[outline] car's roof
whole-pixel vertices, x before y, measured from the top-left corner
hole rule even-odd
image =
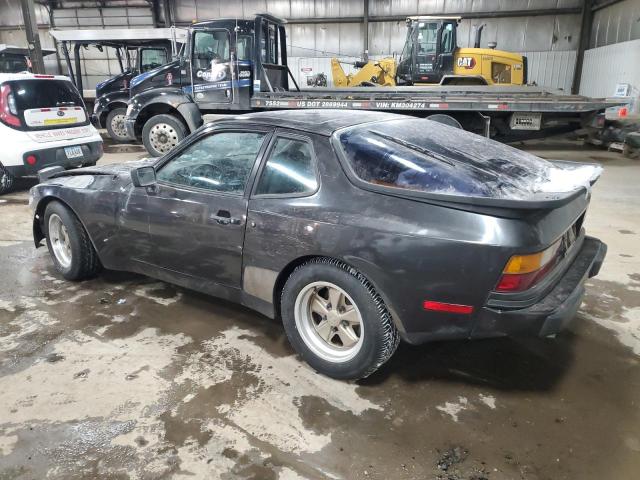
[[[240,121],[292,129],[329,136],[334,132],[339,129],[360,124],[395,119],[407,118],[407,116],[382,112],[347,110],[321,109],[307,109],[303,110],[286,110],[258,112],[224,118],[214,123]]]
[[[71,81],[68,77],[60,75],[41,75],[25,72],[19,73],[0,73],[0,82],[4,81],[19,80],[26,80],[47,79],[51,79]]]

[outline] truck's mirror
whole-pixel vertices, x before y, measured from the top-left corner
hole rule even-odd
[[[131,175],[134,186],[139,187],[146,187],[154,185],[156,182],[155,168],[151,166],[144,166],[135,169],[131,171]]]

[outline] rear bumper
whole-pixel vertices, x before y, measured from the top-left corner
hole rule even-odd
[[[36,177],[38,171],[44,168],[55,166],[60,166],[66,169],[75,168],[85,166],[93,165],[103,156],[103,148],[102,141],[95,141],[86,143],[72,144],[56,147],[26,151],[22,156],[23,165],[7,166],[5,167],[14,177]],[[82,158],[78,158],[68,159],[65,153],[65,146],[79,146],[82,150],[83,154]],[[36,155],[37,161],[35,165],[29,165],[26,160],[29,155]]]
[[[605,257],[607,249],[606,245],[598,239],[591,237],[586,237],[582,246],[572,263],[552,290],[536,303],[526,308],[518,309],[502,309],[483,307],[475,320],[471,338],[480,338],[510,335],[523,335],[546,336],[554,334],[566,328],[574,317],[581,304],[585,291],[584,284],[587,279],[598,274]]]
[[[445,335],[434,336],[433,332],[402,332],[403,339],[412,344],[419,344],[439,339],[474,339],[507,336],[547,336],[552,335],[566,328],[574,317],[580,306],[585,292],[584,284],[587,279],[598,274],[608,249],[604,243],[594,237],[585,237],[579,250],[567,268],[554,283],[552,287],[536,300],[532,300],[525,306],[517,306],[518,302],[512,302],[512,306],[484,306],[477,309],[472,316],[463,315],[443,314],[446,322],[450,322],[454,326],[463,325],[463,321],[467,321],[470,328],[466,331],[462,328],[446,330]]]

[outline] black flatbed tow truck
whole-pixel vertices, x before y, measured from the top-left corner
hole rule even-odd
[[[596,114],[620,102],[610,99],[595,99],[577,95],[568,95],[538,87],[520,86],[456,85],[337,88],[318,87],[306,90],[300,89],[287,64],[285,21],[267,14],[260,14],[253,20],[221,19],[196,23],[190,26],[184,55],[179,59],[133,79],[131,83],[131,95],[125,120],[129,139],[141,139],[150,153],[157,156],[165,153],[202,124],[205,114],[231,114],[262,110],[326,108],[389,111],[430,118],[502,141],[513,141],[542,137],[574,130],[589,126]]]

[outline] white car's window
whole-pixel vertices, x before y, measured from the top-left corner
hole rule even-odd
[[[246,185],[247,180],[266,134],[255,132],[222,132],[209,135],[196,142],[161,167],[157,173],[157,180],[173,184],[204,189],[219,192],[242,194]]]

